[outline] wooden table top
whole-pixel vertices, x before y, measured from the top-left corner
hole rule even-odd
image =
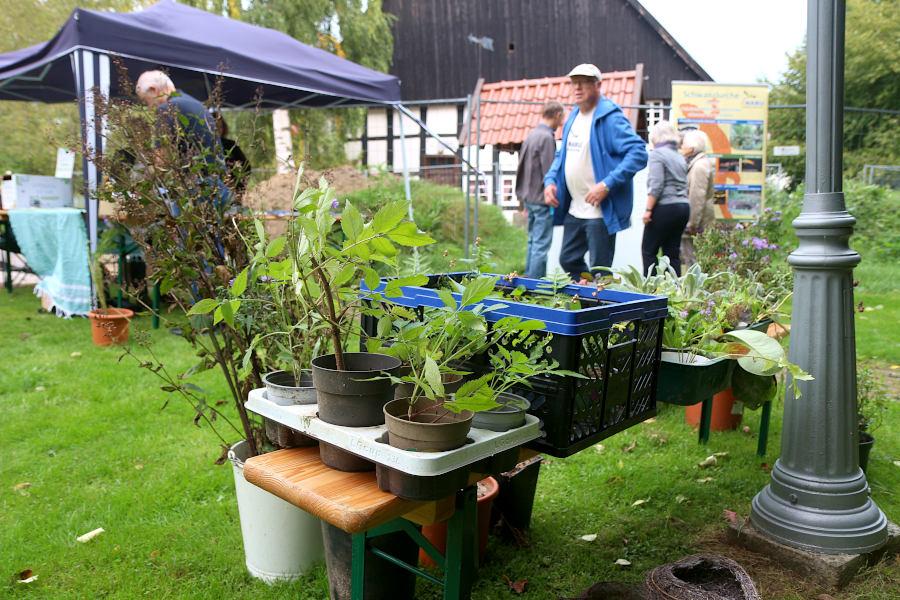
[[[374,472],[351,473],[334,470],[324,465],[320,460],[318,446],[280,450],[250,458],[244,463],[244,476],[246,480],[323,520],[349,533],[356,533],[367,530],[402,516],[420,523],[436,522],[450,516],[454,508],[454,496],[438,501],[416,501],[406,500],[378,488]]]

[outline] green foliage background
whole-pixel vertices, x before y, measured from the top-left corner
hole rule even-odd
[[[180,0],[186,4],[282,31],[303,42],[343,56],[364,66],[383,71],[389,68],[393,50],[393,40],[390,30],[390,16],[383,13],[380,0],[254,0],[243,10],[241,2],[233,0]],[[0,107],[0,131],[4,131],[4,142],[0,147],[0,170],[26,173],[53,174],[57,146],[67,146],[78,140],[78,114],[74,103],[51,105],[23,102],[1,102]],[[148,0],[0,0],[0,53],[47,41],[55,34],[75,8],[123,11],[135,10],[154,3]],[[290,116],[300,132],[294,139],[296,157],[302,157],[316,169],[345,162],[343,143],[348,133],[361,128],[365,117],[364,110],[293,110]],[[228,115],[232,136],[237,139],[255,167],[274,166],[271,119],[268,113],[259,118],[250,111]],[[138,74],[129,74],[135,80]]]
[[[900,58],[900,0],[847,0],[845,51],[845,106],[900,110],[900,78],[897,71]],[[900,127],[900,115],[848,112],[844,116],[844,170],[847,177],[859,174],[865,164],[900,165],[900,143],[897,132]],[[806,47],[798,50],[789,57],[788,68],[781,81],[772,87],[769,104],[805,104],[806,82]],[[782,109],[769,111],[769,151],[775,146],[792,145],[806,146],[805,111],[798,109]],[[795,157],[769,156],[769,161],[781,163],[794,182],[802,182],[805,174],[805,150]]]

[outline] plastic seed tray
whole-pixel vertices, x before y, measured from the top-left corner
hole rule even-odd
[[[469,442],[461,448],[443,452],[416,452],[395,448],[386,443],[387,426],[383,425],[357,428],[332,425],[317,418],[317,404],[281,406],[267,400],[264,387],[251,391],[245,406],[250,411],[294,429],[318,440],[326,442],[377,464],[411,475],[429,477],[446,474],[528,443],[540,436],[539,419],[531,415],[526,415],[526,423],[518,428],[503,432],[496,432],[474,428],[469,431]]]

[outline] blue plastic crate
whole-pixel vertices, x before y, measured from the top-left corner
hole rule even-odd
[[[656,387],[659,370],[663,320],[667,314],[667,298],[609,290],[598,291],[594,286],[569,285],[560,289],[565,294],[578,297],[588,306],[575,310],[529,304],[526,297],[516,300],[498,298],[485,300],[484,305],[506,305],[485,315],[490,323],[506,316],[542,320],[547,327],[531,335],[552,336],[547,351],[564,369],[581,373],[588,379],[569,377],[534,378],[530,386],[512,390],[530,400],[530,413],[542,419],[542,437],[531,445],[534,449],[559,457],[567,456],[655,415],[656,411]],[[443,305],[435,290],[445,276],[458,281],[471,273],[449,273],[430,276],[427,286],[401,288],[402,297],[387,298],[382,295],[386,280],[375,291],[362,287],[372,301],[386,301],[416,309],[422,317],[425,309]],[[525,278],[498,281],[498,288],[513,289],[524,285],[526,294],[541,290],[549,282]],[[480,375],[490,366],[487,357],[480,356],[461,367]],[[363,328],[367,335],[375,335],[377,323],[373,317],[363,316]]]

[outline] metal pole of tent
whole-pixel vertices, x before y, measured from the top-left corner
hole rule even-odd
[[[475,165],[476,169],[476,188],[473,219],[473,240],[477,241],[478,237],[478,224],[481,184],[480,142],[481,122],[480,106],[481,108],[480,85],[479,88],[479,96],[475,99],[476,107],[476,145],[475,149],[476,155]]]
[[[471,192],[469,167],[471,162],[471,147],[470,142],[472,111],[472,96],[469,94],[466,101],[467,108],[465,144],[466,162],[464,183],[465,189],[464,239],[464,251],[465,258],[469,259],[469,226],[470,196]]]
[[[414,222],[414,214],[411,196],[410,181],[407,158],[406,141],[404,129],[404,113],[397,108],[395,113],[398,117],[401,147],[401,156],[402,170],[404,185],[405,196],[408,204],[408,216],[410,220]],[[418,262],[418,248],[413,246],[413,254]]]

